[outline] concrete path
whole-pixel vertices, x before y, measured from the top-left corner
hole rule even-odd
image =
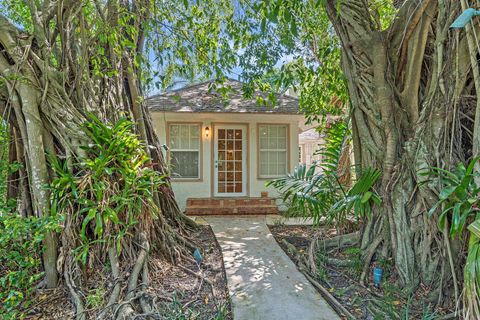
[[[210,224],[222,249],[229,289],[231,297],[234,320],[314,320],[335,320],[340,318],[307,280],[297,269],[295,265],[278,245],[267,227],[265,216],[230,216],[228,217],[205,217],[206,222]]]

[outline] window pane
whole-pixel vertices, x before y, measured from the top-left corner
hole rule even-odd
[[[199,151],[171,151],[171,163],[173,175],[174,177],[183,178],[199,178]]]
[[[177,149],[184,150],[198,150],[200,147],[200,126],[193,124],[171,124],[169,130],[170,128],[170,148],[173,150]]]
[[[259,155],[259,171],[260,176],[269,177],[284,176],[287,172],[287,151],[288,147],[287,132],[287,126],[283,125],[262,125],[259,129],[260,138],[259,139],[259,146],[260,150]]]
[[[277,146],[277,138],[274,136],[270,136],[269,138],[268,145],[268,149],[275,149],[279,148]]]
[[[269,165],[266,163],[261,163],[260,168],[261,175],[269,175]]]
[[[173,178],[199,178],[200,131],[200,126],[195,124],[182,124],[178,123],[169,125],[170,145],[170,163],[172,170]]]
[[[286,149],[287,147],[287,139],[283,137],[279,137],[277,141],[278,145],[278,149]]]

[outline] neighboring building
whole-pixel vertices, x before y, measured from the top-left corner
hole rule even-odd
[[[228,80],[222,87],[232,87],[227,99],[215,90],[209,90],[210,82],[205,82],[147,98],[147,104],[151,111],[155,128],[161,141],[166,141],[166,148],[172,175],[172,184],[179,206],[189,214],[276,213],[278,209],[273,198],[277,197],[275,190],[265,186],[266,181],[287,175],[299,162],[299,135],[305,122],[304,117],[299,112],[297,99],[286,95],[277,95],[277,105],[273,107],[258,104],[256,97],[264,96],[257,91],[252,99],[245,99],[242,94],[240,81]]]
[[[319,163],[323,159],[319,153],[324,143],[323,137],[315,128],[311,128],[299,134],[299,153],[300,163],[305,163],[309,167],[315,162]]]

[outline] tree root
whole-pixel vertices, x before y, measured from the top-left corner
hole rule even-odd
[[[360,239],[360,232],[355,232],[349,234],[341,235],[330,238],[324,239],[318,239],[318,238],[314,241],[312,241],[311,245],[315,249],[322,249],[326,251],[333,249],[339,249],[356,245]]]
[[[138,286],[138,281],[140,274],[144,268],[144,264],[146,263],[150,247],[145,233],[141,232],[138,237],[140,241],[138,245],[140,249],[138,256],[132,271],[129,278],[127,288],[125,300],[127,301],[122,302],[115,312],[115,319],[127,319],[133,315],[134,311],[131,305],[135,300],[141,299],[145,292],[142,285],[140,285],[140,291],[136,293]]]
[[[326,258],[326,262],[329,266],[330,265],[337,267],[348,267],[352,265],[354,263],[350,260],[345,260],[333,258]]]
[[[109,258],[112,270],[114,285],[112,292],[105,308],[101,312],[98,316],[98,320],[104,319],[109,309],[112,308],[117,301],[119,297],[120,293],[120,287],[119,276],[120,276],[119,267],[118,256],[115,248],[111,246],[108,250]]]
[[[76,320],[85,320],[86,318],[84,305],[81,296],[75,287],[75,284],[73,278],[74,273],[72,269],[75,264],[74,258],[70,256],[69,261],[66,266],[64,272],[64,278],[67,286],[73,303],[75,307],[76,313],[76,317],[75,315]]]
[[[360,284],[365,287],[365,279],[368,273],[369,267],[370,267],[370,263],[376,251],[376,249],[380,244],[383,240],[383,237],[379,236],[373,241],[367,250],[366,253],[364,261],[364,265],[360,278]]]
[[[353,246],[359,243],[360,239],[360,233],[358,232],[337,236],[330,238],[320,240],[319,237],[323,234],[319,231],[314,237],[309,247],[308,252],[308,259],[307,264],[311,272],[315,274],[318,270],[315,261],[315,256],[319,249],[326,251],[334,248],[339,249],[341,248]]]
[[[211,281],[200,274],[195,272],[192,270],[180,265],[177,266],[187,273],[191,274],[191,275],[195,276],[209,284],[211,286],[213,286],[213,283]]]
[[[338,313],[343,315],[349,319],[356,319],[335,297],[329,293],[327,289],[324,287],[311,276],[305,263],[305,259],[303,257],[298,251],[295,246],[290,243],[285,239],[282,239],[282,243],[286,246],[288,251],[294,256],[298,264],[298,268],[312,284],[315,288],[316,287],[321,294],[327,301]]]
[[[345,316],[347,318],[353,320],[357,318],[351,314],[335,297],[328,292],[328,290],[319,283],[311,276],[306,272],[302,272],[306,277],[312,284],[315,287],[319,290],[322,295],[337,312]]]

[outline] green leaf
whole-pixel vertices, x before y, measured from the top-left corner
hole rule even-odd
[[[368,202],[369,201],[373,194],[371,191],[367,191],[363,196],[361,199],[361,203],[364,204]]]
[[[456,191],[457,186],[449,186],[451,187],[447,187],[443,189],[442,189],[439,195],[439,199],[441,200],[445,200],[448,199],[449,196]]]
[[[475,234],[476,237],[480,238],[480,219],[478,219],[476,220],[470,224],[467,228],[471,233]]]

